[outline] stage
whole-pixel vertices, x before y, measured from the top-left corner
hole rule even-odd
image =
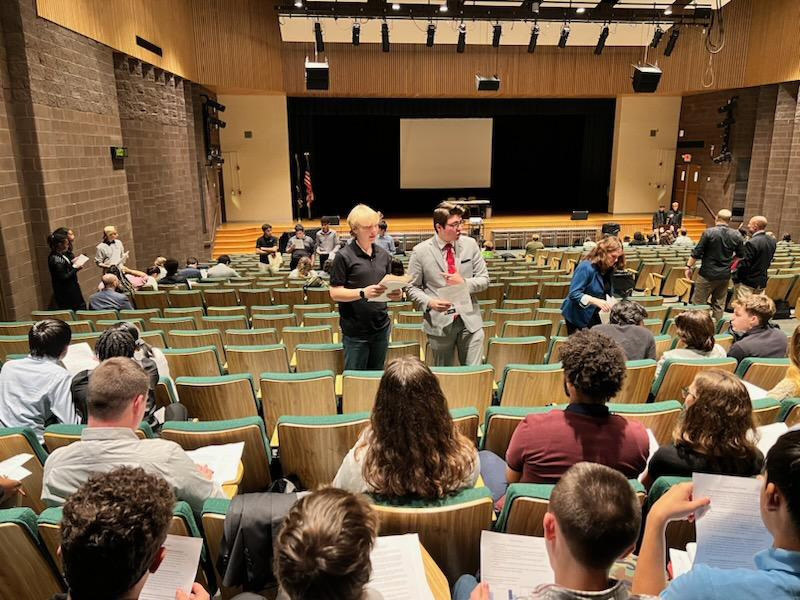
[[[493,216],[484,220],[484,239],[492,239],[495,230],[559,229],[572,229],[601,228],[603,223],[612,222],[618,223],[621,228],[620,236],[632,236],[635,231],[646,233],[651,230],[652,213],[642,213],[618,215],[607,213],[591,213],[587,220],[571,221],[569,213],[548,215],[533,215]],[[261,223],[250,222],[224,223],[217,229],[212,256],[227,254],[254,253],[255,243],[261,233]],[[428,216],[387,218],[388,234],[417,232],[433,234],[432,218]],[[694,216],[684,216],[683,223],[690,237],[696,241],[707,226],[702,218]],[[284,232],[294,230],[295,222],[273,223],[273,234],[277,237]],[[307,228],[319,228],[319,219],[310,220],[306,219],[300,222]],[[339,226],[331,226],[334,230],[344,233],[349,231],[346,223],[343,219]]]

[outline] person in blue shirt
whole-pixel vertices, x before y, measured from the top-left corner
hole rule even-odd
[[[562,304],[561,311],[566,323],[568,334],[572,334],[577,330],[588,328],[601,323],[599,311],[608,312],[611,308],[605,297],[612,293],[611,278],[613,271],[624,267],[624,249],[618,238],[611,236],[599,241],[575,268],[567,297]]]
[[[755,569],[723,569],[697,564],[687,573],[676,578],[668,586],[665,575],[665,528],[670,521],[690,518],[699,508],[710,504],[709,498],[692,498],[692,483],[675,485],[655,503],[649,513],[633,582],[633,593],[657,595],[668,600],[750,600],[754,598],[768,598],[772,600],[800,599],[800,430],[794,430],[781,436],[767,454],[760,496],[760,510],[763,523],[773,538],[773,546],[754,555]]]
[[[386,233],[388,227],[385,221],[381,220],[378,225],[379,229],[379,233],[375,240],[375,244],[385,249],[392,256],[396,254],[396,246],[392,237]]]

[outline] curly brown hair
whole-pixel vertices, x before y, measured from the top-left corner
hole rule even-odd
[[[744,385],[734,374],[717,369],[710,369],[697,374],[692,384],[695,391],[695,402],[685,408],[673,432],[673,439],[676,445],[687,446],[703,454],[722,457],[753,458],[757,453],[757,448],[748,436],[755,433],[751,401],[747,390]]]
[[[361,449],[364,453],[362,475],[374,494],[393,497],[412,496],[424,498],[439,498],[462,487],[474,469],[477,458],[475,445],[455,429],[445,398],[437,378],[425,364],[414,356],[404,356],[396,359],[387,366],[380,383],[371,417],[371,425],[365,432]]]
[[[605,264],[605,260],[608,254],[618,250],[622,251],[622,253],[611,270],[624,270],[625,262],[624,248],[618,237],[610,236],[597,242],[596,246],[589,251],[585,258],[587,260],[604,272],[608,270]]]
[[[110,472],[91,476],[64,504],[61,525],[61,553],[71,600],[84,600],[94,598],[118,598],[133,587],[148,570],[165,540],[175,503],[175,496],[172,489],[162,477],[146,473],[142,468],[120,467]]]
[[[565,379],[579,391],[599,403],[605,402],[616,395],[622,387],[626,371],[624,352],[617,342],[605,335],[588,329],[579,331],[568,337],[561,347],[560,354]]]
[[[680,313],[675,319],[675,323],[678,337],[685,343],[688,348],[705,352],[711,351],[714,347],[715,341],[714,336],[715,330],[714,323],[708,312],[700,310],[692,310]]]
[[[368,583],[371,573],[370,555],[378,528],[377,517],[365,498],[336,488],[323,488],[299,500],[291,509],[277,537],[274,571],[282,588],[292,600],[310,599],[331,600],[357,600],[362,597],[364,586]]]

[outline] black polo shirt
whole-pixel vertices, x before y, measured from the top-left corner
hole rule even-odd
[[[263,235],[257,239],[256,246],[258,248],[267,247],[273,247],[278,246],[278,239],[271,235],[267,236]],[[268,263],[268,254],[260,254],[259,257],[261,263]]]
[[[708,280],[717,281],[729,279],[732,275],[730,270],[734,256],[743,257],[744,249],[743,241],[738,231],[723,224],[719,224],[706,230],[691,253],[692,258],[703,260],[698,274]]]
[[[367,255],[353,239],[336,253],[333,264],[330,281],[330,286],[351,289],[362,288],[379,283],[383,277],[391,272],[391,257],[387,251],[376,245],[372,244],[372,255]],[[362,298],[354,301],[339,303],[340,323],[343,334],[349,337],[359,337],[373,334],[389,326],[390,322],[387,310],[387,304],[383,302],[370,302]]]

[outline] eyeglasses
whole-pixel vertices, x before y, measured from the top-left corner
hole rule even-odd
[[[457,229],[461,227],[463,223],[463,220],[459,220],[454,222],[446,224],[447,227],[451,227],[455,229]]]
[[[684,401],[688,398],[686,397],[693,395],[688,386],[687,387],[683,387],[681,390],[681,396]]]

